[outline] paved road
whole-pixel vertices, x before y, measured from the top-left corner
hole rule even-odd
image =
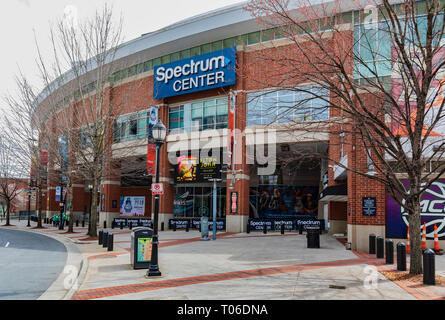
[[[67,256],[66,248],[61,242],[39,234],[16,230],[1,228],[0,231],[0,300],[30,300],[37,299],[56,279],[63,270]]]

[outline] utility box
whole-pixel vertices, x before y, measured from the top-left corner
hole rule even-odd
[[[151,258],[152,249],[153,229],[145,227],[137,227],[132,230],[131,237],[131,250],[130,254],[131,264],[134,269],[148,269]]]

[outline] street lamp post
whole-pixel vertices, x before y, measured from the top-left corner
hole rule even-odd
[[[30,207],[31,201],[30,203],[31,199],[31,186],[30,189],[28,191],[28,222],[27,227],[28,227],[32,226],[30,224]]]
[[[154,214],[152,248],[152,253],[148,271],[147,272],[147,276],[161,276],[158,264],[158,226],[159,204],[159,195],[156,193],[154,201]],[[156,171],[155,182],[159,184],[159,161],[160,149],[164,142],[166,134],[166,127],[163,125],[161,120],[157,120],[159,121],[153,126],[152,131],[153,138],[156,145]]]
[[[90,195],[90,199],[89,212],[89,217],[88,230],[88,234],[90,234],[91,224],[91,215],[92,199],[92,195],[93,185],[91,184],[88,185]]]
[[[63,230],[63,214],[64,210],[63,201],[63,195],[64,189],[63,185],[61,186],[59,208],[60,212],[59,219],[59,225],[58,229],[61,230]]]

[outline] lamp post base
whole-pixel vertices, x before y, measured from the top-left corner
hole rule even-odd
[[[146,276],[148,277],[152,277],[161,276],[161,271],[160,273],[159,268],[158,270],[157,268],[152,270],[150,269],[148,270]]]

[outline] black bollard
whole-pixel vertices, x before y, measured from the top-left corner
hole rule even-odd
[[[383,259],[384,257],[384,242],[383,237],[379,236],[375,239],[377,240],[377,245],[376,258],[379,258]]]
[[[189,221],[187,221],[186,226],[186,232],[189,232]]]
[[[102,245],[103,241],[103,230],[99,230],[98,237],[98,244],[101,245]]]
[[[369,254],[376,254],[376,236],[374,234],[370,234],[369,237]]]
[[[302,234],[303,232],[303,225],[301,224],[300,223],[298,227],[299,230],[299,234]]]
[[[403,242],[399,242],[397,245],[397,270],[400,271],[406,271],[406,247],[404,243]]]
[[[76,220],[76,227],[80,226],[79,225],[79,220]]]
[[[113,244],[114,238],[112,233],[110,233],[112,232],[108,233],[107,250],[108,251],[113,251]]]
[[[423,283],[429,285],[435,285],[435,254],[433,250],[429,249],[428,249],[424,251],[423,256],[423,265],[424,269],[423,276]]]
[[[248,220],[246,227],[246,233],[249,234],[250,232],[250,223]]]
[[[173,231],[176,231],[176,223],[174,222],[172,223],[173,227]]]
[[[108,228],[107,227],[107,223],[105,219],[104,224],[104,229]]]
[[[393,241],[389,239],[388,238],[385,242],[385,250],[386,260],[386,264],[394,264],[394,254]]]
[[[130,220],[129,225],[129,229],[132,230],[132,223]]]
[[[115,221],[112,221],[112,223],[111,228],[114,229],[115,227]]]
[[[103,248],[106,248],[108,244],[108,233],[109,232],[105,231],[103,233],[103,240],[102,242]]]
[[[86,227],[85,226],[85,220],[82,220],[82,228]]]
[[[124,223],[122,220],[120,224],[120,229],[123,229],[123,225]]]
[[[285,223],[281,224],[281,234],[284,235],[285,228],[283,227],[285,227],[284,224]]]
[[[263,227],[263,233],[266,234],[267,234],[267,226],[266,222],[264,222]]]
[[[164,231],[164,222],[161,222],[161,231]]]

